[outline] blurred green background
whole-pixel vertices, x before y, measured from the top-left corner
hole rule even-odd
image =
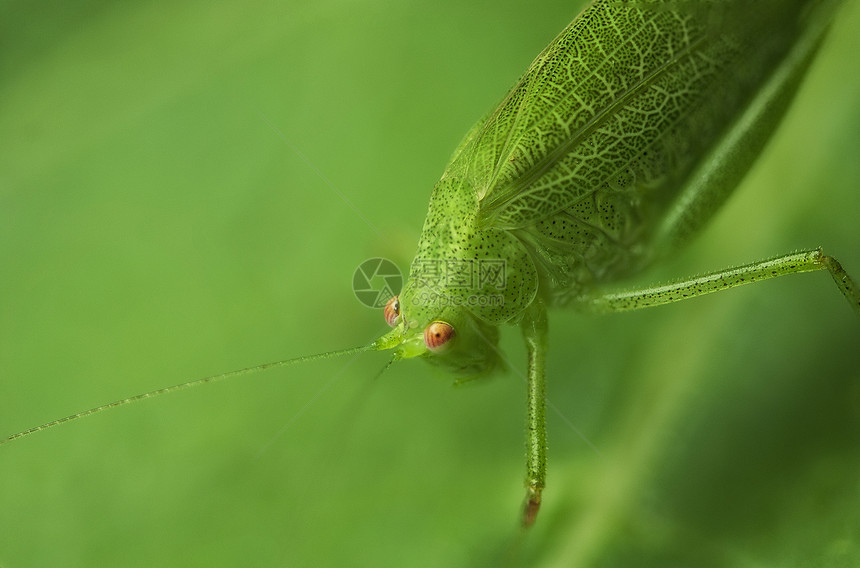
[[[592,319],[561,311],[551,314],[549,400],[562,414],[550,413],[549,485],[537,526],[523,537],[517,527],[523,476],[524,386],[513,371],[458,390],[427,364],[407,361],[374,378],[387,359],[382,353],[307,364],[189,391],[105,413],[0,447],[0,567],[87,566],[857,566],[860,557],[860,324],[825,274],[794,277],[647,312]],[[406,268],[416,245],[431,188],[461,135],[500,99],[537,53],[579,12],[582,2],[386,2],[377,0],[264,2],[7,2],[0,3],[0,432],[3,436],[102,403],[175,383],[282,358],[363,344],[383,330],[382,314],[359,305],[350,288],[352,272],[366,257],[387,256]],[[860,8],[853,2],[842,12],[790,115],[738,193],[693,246],[639,282],[650,283],[821,245],[860,278],[860,73]],[[502,343],[515,365],[525,365],[518,331],[508,328]],[[599,451],[592,450],[565,421],[574,424]],[[348,198],[368,224],[324,180]]]

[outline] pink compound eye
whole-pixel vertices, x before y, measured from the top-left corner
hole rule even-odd
[[[446,345],[455,334],[454,328],[450,324],[439,321],[434,321],[424,329],[424,338],[425,344],[430,351],[439,351]]]
[[[394,296],[388,300],[384,308],[384,317],[389,326],[394,327],[400,314],[400,306],[398,297]]]

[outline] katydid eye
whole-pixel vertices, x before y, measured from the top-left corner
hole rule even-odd
[[[426,327],[424,331],[424,339],[426,347],[432,351],[438,351],[446,345],[455,334],[454,328],[450,324],[436,320]]]
[[[394,327],[400,314],[400,306],[398,297],[394,296],[388,300],[384,308],[384,317],[389,326]]]

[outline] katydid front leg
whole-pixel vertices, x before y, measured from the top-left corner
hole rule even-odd
[[[860,288],[842,267],[836,259],[824,254],[821,249],[803,251],[714,272],[695,278],[681,280],[654,287],[612,293],[585,299],[582,304],[583,309],[596,313],[606,313],[633,310],[661,305],[696,297],[780,276],[823,270],[828,270],[833,280],[845,298],[855,311],[860,315]]]
[[[521,324],[528,353],[527,394],[526,462],[527,472],[526,480],[527,491],[523,514],[523,526],[527,527],[534,523],[541,503],[541,494],[545,485],[546,471],[546,406],[545,383],[547,339],[547,325],[546,310],[542,301],[538,298],[532,303]]]

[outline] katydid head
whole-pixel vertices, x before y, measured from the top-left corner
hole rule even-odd
[[[440,366],[462,378],[486,374],[494,369],[499,359],[496,346],[498,335],[497,326],[484,323],[462,306],[422,303],[408,284],[402,295],[390,299],[385,308],[384,317],[393,330],[379,338],[371,347],[378,350],[394,349],[396,360],[419,357]]]

